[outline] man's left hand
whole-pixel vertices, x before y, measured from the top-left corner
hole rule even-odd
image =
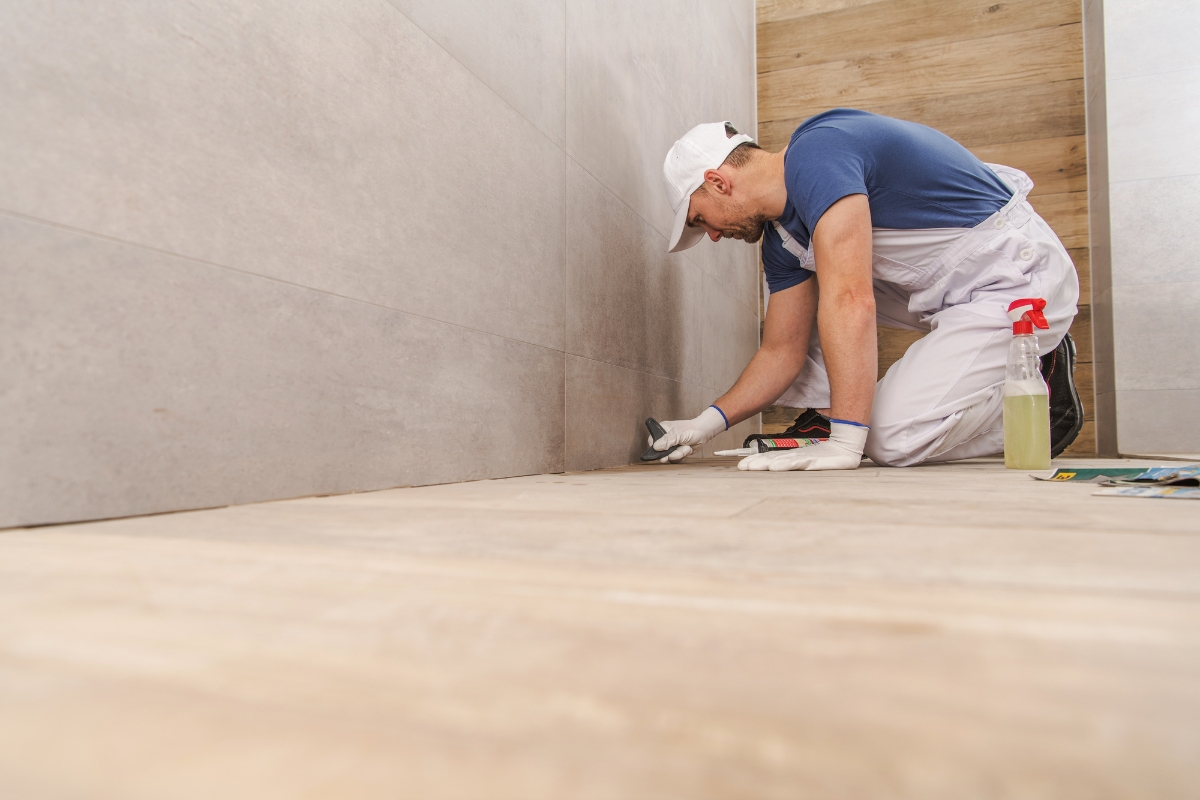
[[[738,464],[739,470],[758,471],[826,470],[855,469],[860,465],[869,427],[842,421],[832,420],[829,439],[806,447],[758,454],[746,457]]]

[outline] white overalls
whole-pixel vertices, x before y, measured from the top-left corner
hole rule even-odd
[[[1042,355],[1058,346],[1076,314],[1079,289],[1076,270],[1059,238],[1025,199],[1034,185],[1025,173],[1002,165],[987,164],[1014,193],[1007,205],[972,229],[873,230],[873,280],[879,325],[928,332],[878,381],[865,453],[878,464],[894,466],[977,457],[1003,452],[1002,395],[1012,324],[1006,313],[1009,302],[1024,297],[1044,297],[1050,330],[1037,332]],[[807,361],[798,378],[774,404],[799,408],[829,408],[830,390],[817,331],[814,325]],[[812,271],[812,255],[776,223],[786,249]]]

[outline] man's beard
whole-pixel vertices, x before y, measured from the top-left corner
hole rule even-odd
[[[763,234],[767,220],[762,214],[747,218],[738,224],[722,231],[722,235],[727,238],[736,238],[749,243],[757,243]]]

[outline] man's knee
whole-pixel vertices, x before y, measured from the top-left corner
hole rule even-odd
[[[871,430],[868,436],[864,452],[874,463],[881,466],[896,467],[912,466],[920,461],[911,457],[907,447],[909,424],[872,420]]]

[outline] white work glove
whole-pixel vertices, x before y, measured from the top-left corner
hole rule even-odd
[[[714,406],[710,406],[695,419],[680,421],[668,421],[660,423],[666,434],[656,441],[648,436],[648,442],[655,450],[666,451],[677,445],[681,445],[678,449],[661,459],[659,463],[678,462],[693,452],[693,447],[704,444],[728,428],[724,414]]]
[[[745,457],[738,465],[739,470],[768,471],[856,469],[860,465],[869,427],[838,420],[831,420],[830,435],[826,441],[795,449],[768,452]]]

